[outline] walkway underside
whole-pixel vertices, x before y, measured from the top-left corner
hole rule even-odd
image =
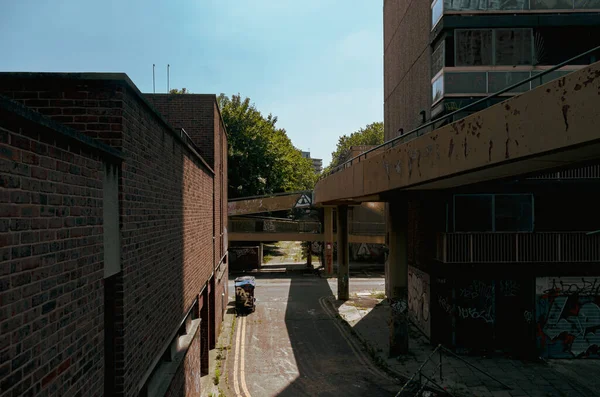
[[[293,192],[274,196],[252,197],[246,199],[234,200],[230,200],[228,203],[228,216],[244,215],[279,211],[292,209],[302,196],[303,192]],[[306,194],[310,195],[310,191]]]
[[[459,121],[403,143],[397,142],[396,146],[359,160],[354,164],[319,181],[315,189],[315,204],[332,204],[353,201],[376,201],[381,193],[399,189],[442,189],[569,166],[586,161],[600,158],[600,66],[599,62],[479,112]]]
[[[302,233],[248,233],[241,232],[237,233],[229,233],[228,236],[229,241],[324,241],[324,234]],[[355,235],[349,234],[349,243],[385,244],[385,235]],[[336,234],[332,240],[336,242],[337,234]]]

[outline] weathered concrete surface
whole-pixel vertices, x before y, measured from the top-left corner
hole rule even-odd
[[[315,189],[315,203],[319,204],[374,195],[395,189],[436,189],[464,185],[481,181],[545,170],[600,157],[600,61],[583,69],[493,106],[459,121],[365,159],[318,182]]]
[[[288,195],[260,198],[245,200],[232,201],[228,202],[228,216],[242,215],[265,212],[287,210],[293,208],[297,201],[301,197],[301,193]]]
[[[231,241],[324,241],[324,234],[300,233],[272,233],[264,232],[248,233],[239,232],[235,233],[228,233],[228,240]],[[351,234],[349,237],[349,243],[385,244],[385,235],[355,235]],[[337,235],[333,234],[333,242],[337,241]]]

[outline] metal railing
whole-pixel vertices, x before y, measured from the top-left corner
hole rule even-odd
[[[310,233],[322,233],[322,223],[313,221],[299,221],[275,219],[229,219],[228,233]],[[360,235],[364,236],[381,235],[385,235],[385,223],[377,222],[349,222],[349,233],[353,235]],[[334,232],[336,231],[334,226]]]
[[[307,190],[309,191],[296,191],[290,192],[270,193],[262,195],[249,196],[245,197],[231,198],[227,201],[230,202],[241,201],[245,200],[265,198],[285,196],[293,195],[308,194],[312,195],[312,190]]]
[[[301,221],[267,220],[239,219],[233,220],[229,220],[229,225],[228,232],[241,233],[321,233],[321,222]]]
[[[563,170],[555,172],[542,174],[529,177],[527,179],[543,180],[568,179],[600,179],[600,164],[598,165],[593,165],[566,170]]]
[[[427,389],[435,391],[437,395],[454,397],[454,395],[440,384],[444,382],[443,367],[445,363],[447,367],[453,367],[448,358],[457,359],[471,368],[496,382],[505,390],[512,390],[509,386],[505,384],[488,372],[484,371],[440,344],[437,346],[424,361],[417,370],[407,381],[396,395],[395,397],[409,396],[419,397],[424,396],[423,392]],[[443,358],[444,354],[448,357],[445,361]]]
[[[517,233],[503,232],[482,232],[480,233],[447,233],[439,234],[437,238],[437,246],[436,259],[444,263],[522,263],[545,262],[600,262],[600,234],[589,234],[585,232],[521,232]]]
[[[386,224],[381,222],[361,222],[355,221],[357,222],[349,222],[349,233],[355,235],[381,235],[385,234],[386,230]]]
[[[510,92],[516,88],[532,80],[553,72],[567,65],[576,60],[594,52],[600,50],[600,45],[587,51],[565,61],[527,79],[514,84],[495,93],[482,98],[462,108],[452,112],[444,116],[428,122],[404,134],[387,141],[382,144],[360,154],[333,168],[328,173],[323,173],[319,179],[322,179],[335,173],[345,169],[351,166],[355,163],[367,158],[370,153],[380,150],[382,148],[389,149],[399,144],[404,143],[423,135],[418,133],[424,129],[431,127],[458,114],[499,96],[505,93]]]

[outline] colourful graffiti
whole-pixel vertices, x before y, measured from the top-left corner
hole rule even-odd
[[[408,269],[408,302],[409,316],[416,325],[424,332],[426,336],[430,337],[430,279],[428,274],[416,268],[409,266]]]
[[[538,346],[543,357],[556,358],[570,358],[589,357],[600,358],[600,277],[545,277],[536,279],[536,295],[537,299],[536,312],[536,322]]]

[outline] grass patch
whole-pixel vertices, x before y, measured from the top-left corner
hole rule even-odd
[[[373,297],[377,299],[385,299],[386,297],[384,292],[380,291],[373,291],[372,294]]]
[[[263,256],[263,263],[268,263],[273,260],[274,257],[272,255],[268,254]]]
[[[218,385],[220,381],[220,377],[221,373],[220,368],[216,368],[214,378],[213,380],[215,385]]]

